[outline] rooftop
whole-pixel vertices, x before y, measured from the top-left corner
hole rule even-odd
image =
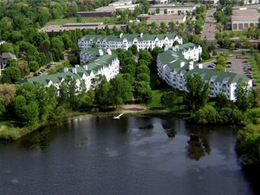
[[[159,34],[153,35],[145,34],[142,36],[141,36],[138,34],[122,34],[122,36],[113,36],[95,35],[86,35],[79,40],[88,40],[92,39],[92,41],[98,41],[98,39],[101,43],[103,40],[110,41],[122,41],[125,39],[129,41],[133,41],[135,39],[139,40],[137,41],[142,41],[147,40],[147,41],[151,40],[155,40],[157,38],[160,40],[164,39],[167,37],[170,39],[174,39],[177,35],[173,33],[169,33],[171,34]]]
[[[232,12],[233,16],[232,14],[231,19],[232,22],[237,21],[258,21],[258,20],[260,17],[260,13],[255,9],[247,9],[245,10],[233,10]]]
[[[194,68],[191,70],[189,70],[189,61],[185,59],[181,53],[180,54],[181,50],[186,49],[193,47],[196,47],[196,45],[192,43],[186,43],[188,44],[179,45],[180,50],[178,51],[169,50],[158,54],[158,57],[162,63],[168,66],[172,71],[177,73],[181,73],[185,76],[191,75],[193,74],[197,74],[201,76],[203,80],[208,81],[209,81],[214,78],[215,83],[216,82],[227,82],[228,84],[235,83],[243,82],[247,82],[250,80],[244,75],[242,75],[230,72],[224,72],[207,69],[201,69],[194,65]],[[183,66],[181,68],[181,64],[182,62]]]
[[[32,83],[38,83],[46,85],[48,85],[50,81],[54,84],[57,83],[57,84],[61,82],[62,79],[71,78],[79,79],[82,78],[83,74],[88,75],[92,72],[95,73],[100,69],[102,68],[110,65],[113,59],[114,60],[117,56],[117,54],[113,53],[110,55],[106,54],[102,56],[101,56],[97,59],[95,59],[88,64],[87,65],[87,69],[85,69],[81,66],[75,67],[74,69],[76,69],[76,73],[73,73],[72,70],[73,68],[67,68],[68,71],[65,71],[65,72],[48,75],[35,77],[25,79],[25,80],[20,81],[20,84],[27,82]]]
[[[111,29],[115,26],[115,27],[120,29],[121,28],[125,27],[126,25],[104,25],[100,23],[66,23],[68,24],[58,25],[50,25],[42,28],[38,30],[41,32],[56,32],[72,30],[79,29],[103,29],[107,26]]]

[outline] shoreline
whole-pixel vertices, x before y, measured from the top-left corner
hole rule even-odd
[[[125,104],[127,105],[123,105],[116,109],[112,111],[100,111],[89,113],[91,112],[72,112],[67,115],[60,118],[55,119],[47,121],[43,123],[39,123],[36,125],[32,127],[21,127],[23,128],[7,126],[4,125],[0,126],[0,140],[3,141],[15,141],[35,131],[41,127],[69,119],[82,116],[110,116],[112,117],[121,113],[124,113],[124,115],[129,116],[138,116],[156,117],[169,118],[173,117],[180,118],[184,118],[184,114],[178,113],[173,113],[169,111],[163,109],[159,110],[151,110],[148,106],[144,106],[136,104]]]

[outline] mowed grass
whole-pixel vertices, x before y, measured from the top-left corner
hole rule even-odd
[[[82,17],[81,19],[81,23],[85,23],[84,22],[88,23],[99,22],[103,22],[103,24],[115,24],[117,20],[116,18],[110,17],[112,18],[108,17]],[[53,20],[46,23],[45,26],[54,25],[60,25],[68,23],[77,23],[77,18],[75,17],[71,17],[73,18],[66,18]]]
[[[169,88],[165,88],[167,89],[163,89],[153,90],[152,93],[152,101],[148,106],[152,109],[163,109],[163,107],[160,102],[160,99],[163,93],[169,91],[173,89]]]

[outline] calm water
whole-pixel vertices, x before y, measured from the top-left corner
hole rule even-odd
[[[237,161],[234,148],[235,144],[235,130],[228,127],[200,127],[190,126],[181,120],[164,120],[157,118],[122,117],[119,121],[114,120],[110,117],[82,117],[45,127],[29,136],[16,142],[0,142],[0,195],[13,195],[17,194],[36,195],[41,194],[48,195],[79,194],[100,195],[106,194],[113,195],[122,194],[136,195],[134,194],[171,195],[251,195],[260,193],[245,175]],[[200,133],[200,140],[190,141],[189,133]],[[175,137],[169,139],[167,132],[172,127],[176,132]]]

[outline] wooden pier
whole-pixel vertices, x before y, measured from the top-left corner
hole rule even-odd
[[[117,120],[121,119],[119,118],[125,113],[122,113],[117,116],[114,116],[113,119]]]

